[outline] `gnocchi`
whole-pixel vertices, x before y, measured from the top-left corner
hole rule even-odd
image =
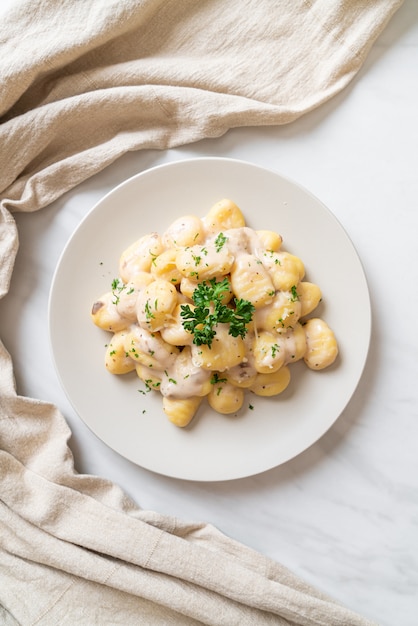
[[[321,370],[333,364],[338,355],[338,345],[333,330],[319,317],[307,317],[316,310],[322,298],[321,287],[305,280],[305,266],[300,258],[282,249],[283,236],[271,230],[254,230],[247,226],[241,209],[230,199],[222,199],[211,207],[205,216],[187,215],[176,220],[162,234],[152,233],[141,237],[122,252],[119,261],[119,277],[113,281],[111,289],[92,304],[91,319],[95,325],[112,334],[105,353],[105,366],[111,374],[122,375],[131,372],[144,382],[148,390],[161,393],[163,409],[169,421],[182,429],[191,423],[204,398],[215,412],[226,415],[236,413],[244,404],[245,394],[252,393],[257,396],[278,396],[291,382],[291,364],[300,360],[313,370]]]

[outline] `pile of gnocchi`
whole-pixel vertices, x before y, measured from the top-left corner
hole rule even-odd
[[[110,373],[117,375],[135,372],[149,390],[161,393],[163,409],[169,420],[178,427],[186,427],[191,421],[205,397],[214,411],[223,414],[235,414],[243,405],[246,390],[258,396],[276,396],[286,389],[291,379],[290,364],[303,360],[312,370],[321,370],[331,365],[339,355],[335,334],[323,319],[310,316],[322,299],[320,286],[304,280],[305,268],[300,258],[282,249],[282,236],[270,230],[255,230],[247,226],[241,209],[230,199],[222,199],[211,207],[205,216],[187,215],[175,220],[161,235],[156,232],[144,235],[122,252],[119,262],[119,277],[114,279],[109,290],[93,303],[90,316],[95,325],[111,333],[105,354],[105,366]]]

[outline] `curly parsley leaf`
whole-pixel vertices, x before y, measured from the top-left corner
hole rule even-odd
[[[222,303],[222,297],[224,293],[229,291],[229,282],[227,278],[218,283],[215,278],[199,284],[193,294],[192,298],[195,308],[191,309],[190,305],[181,305],[181,315],[183,319],[182,323],[185,330],[193,334],[193,344],[198,345],[206,345],[210,348],[216,333],[216,326],[223,323],[229,325],[229,334],[235,337],[244,337],[248,330],[247,326],[252,318],[254,307],[249,301],[242,299],[234,299],[235,309]]]

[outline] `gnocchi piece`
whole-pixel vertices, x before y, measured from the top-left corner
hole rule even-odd
[[[177,291],[174,285],[162,279],[156,279],[142,291],[138,295],[136,310],[137,318],[139,325],[151,331],[158,331],[162,329],[169,320],[178,302]]]
[[[163,234],[162,239],[164,246],[168,249],[176,249],[180,247],[185,247],[195,245],[201,243],[205,238],[205,230],[202,222],[200,218],[194,215],[186,215],[174,221]]]
[[[152,333],[135,324],[125,336],[124,346],[126,352],[136,363],[140,363],[153,371],[161,371],[171,366],[179,353],[179,349],[165,342],[159,334]]]
[[[95,325],[104,330],[112,332],[117,332],[128,328],[130,324],[130,321],[119,313],[115,296],[112,292],[107,292],[94,302],[91,311],[91,319]]]
[[[150,270],[153,259],[163,252],[164,248],[161,237],[158,233],[154,232],[143,236],[128,247],[122,254],[119,261],[119,275],[124,283],[128,283],[134,276],[140,272]]]
[[[338,347],[334,333],[324,320],[317,318],[313,318],[308,320],[304,326],[304,330],[306,337],[306,344],[307,346],[304,361],[309,368],[315,370],[321,370],[331,365],[335,360],[338,354]]]
[[[244,390],[230,383],[221,379],[223,382],[215,382],[212,386],[212,388],[208,396],[209,405],[217,412],[223,414],[231,414],[237,412],[242,407],[244,399]]]
[[[126,331],[121,331],[114,334],[112,340],[107,346],[105,357],[105,366],[107,370],[113,374],[119,375],[128,373],[135,369],[135,363],[128,354],[125,349],[125,345]]]
[[[141,272],[126,284],[122,283],[115,284],[115,288],[113,290],[114,299],[118,313],[131,322],[136,322],[136,306],[138,294],[155,279],[150,274],[145,272]]]
[[[227,246],[217,249],[215,243],[211,244],[209,243],[205,246],[197,245],[180,249],[177,253],[176,264],[179,271],[182,275],[197,282],[223,276],[229,273],[234,261],[234,256]]]
[[[260,308],[271,302],[275,293],[275,289],[271,278],[267,270],[259,261],[256,257],[250,254],[244,253],[236,259],[230,273],[232,289],[238,299],[242,298],[249,301],[256,308]]]
[[[257,372],[262,373],[271,373],[281,368],[284,364],[286,356],[286,351],[284,346],[284,342],[281,337],[266,331],[262,331],[255,336],[253,345],[254,365]]]
[[[235,386],[243,388],[247,388],[251,386],[255,381],[257,375],[257,371],[253,365],[249,361],[244,359],[241,363],[233,367],[228,369],[225,373],[226,378],[228,382]]]
[[[240,228],[245,226],[245,219],[239,207],[234,202],[229,199],[223,199],[214,204],[209,211],[207,215],[203,218],[203,222],[205,229],[208,234],[213,233],[218,233],[224,230],[235,228]]]
[[[254,383],[250,388],[253,393],[259,396],[273,396],[278,395],[286,389],[290,382],[290,370],[286,365],[272,373],[260,373],[258,374]]]
[[[187,388],[187,393],[195,397],[205,396],[210,392],[211,386],[210,377],[212,373],[196,365],[193,361],[190,347],[187,346],[177,355],[170,369],[165,371],[162,377],[160,390],[163,396],[172,397],[184,397],[185,393],[185,388]]]
[[[196,281],[184,276],[183,276],[180,283],[180,293],[187,298],[191,300],[198,283]]]
[[[174,346],[183,346],[190,345],[193,341],[193,334],[185,330],[182,321],[184,320],[181,316],[181,303],[176,305],[176,306],[171,316],[166,322],[165,326],[160,331],[161,337],[168,343]],[[192,311],[194,307],[193,304],[189,304]]]
[[[163,279],[174,285],[181,283],[182,275],[179,271],[176,264],[176,257],[177,253],[174,248],[170,248],[161,253],[152,260],[151,269],[151,276],[156,278]]]
[[[146,385],[147,389],[157,391],[160,389],[161,383],[161,376],[156,375],[154,371],[149,367],[146,366],[141,363],[136,363],[135,368],[137,375]]]
[[[273,231],[269,230],[257,230],[256,233],[259,239],[261,244],[266,251],[272,251],[277,252],[281,247],[283,239],[279,234]]]
[[[256,310],[254,318],[257,328],[266,330],[273,333],[278,333],[292,329],[300,317],[301,309],[301,304],[297,298],[291,292],[283,291],[278,291],[271,302],[261,309]]]
[[[304,264],[300,258],[294,255],[284,251],[265,251],[261,258],[263,265],[271,274],[273,283],[276,290],[290,291],[292,287],[297,285],[301,281],[305,274]]]
[[[191,422],[197,411],[202,401],[202,397],[181,398],[163,397],[163,409],[169,420],[171,422],[177,426],[183,428],[187,426]]]
[[[222,372],[237,365],[242,362],[245,356],[245,344],[241,337],[234,337],[228,333],[229,329],[226,324],[218,324],[216,333],[211,346],[205,345],[192,345],[192,356],[194,364],[205,369]]]
[[[301,305],[301,317],[305,316],[314,311],[320,302],[322,298],[321,290],[319,286],[310,282],[300,282],[297,287],[297,291]]]
[[[284,343],[285,355],[285,364],[296,362],[304,357],[306,352],[306,337],[304,328],[299,322],[290,330],[281,334]]]

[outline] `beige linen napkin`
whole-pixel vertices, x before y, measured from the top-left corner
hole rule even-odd
[[[171,147],[207,137],[218,137],[234,126],[286,124],[337,94],[355,76],[380,32],[401,4],[401,0],[274,0],[141,0],[18,0],[0,23],[0,297],[7,294],[18,242],[12,211],[37,211],[129,150]],[[341,626],[372,624],[311,588],[280,565],[228,538],[208,524],[188,523],[143,510],[129,500],[118,487],[100,478],[76,473],[67,443],[70,433],[63,417],[53,405],[16,395],[10,357],[0,343],[0,622],[6,624],[38,625],[173,624],[259,625],[266,624]]]

